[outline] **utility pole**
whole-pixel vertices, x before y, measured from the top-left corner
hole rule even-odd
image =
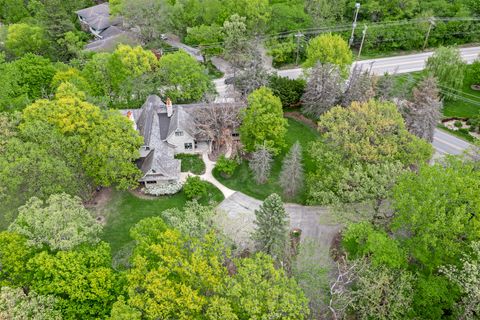
[[[297,32],[295,35],[295,36],[297,40],[296,57],[296,65],[298,65],[299,61],[299,54],[300,42],[300,38],[304,36],[301,32]]]
[[[362,32],[362,38],[358,54],[357,59],[358,60],[360,58],[362,50],[364,44],[365,36],[366,38],[367,28],[368,28],[366,24],[365,23],[364,28]]]
[[[433,17],[432,16],[429,20],[430,25],[429,26],[424,43],[423,48],[423,50],[425,50],[428,44],[428,40],[430,35],[431,29],[432,31],[433,26],[435,26],[435,18]]]
[[[355,5],[356,11],[354,17],[354,21],[352,25],[352,31],[351,36],[349,40],[349,48],[353,44],[354,36],[355,29],[357,25],[357,20],[360,7],[361,6],[360,3],[356,2]]]

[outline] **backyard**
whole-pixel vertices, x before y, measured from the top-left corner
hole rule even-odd
[[[262,200],[272,193],[277,193],[282,196],[282,190],[278,180],[282,165],[282,160],[292,145],[298,140],[302,146],[304,161],[303,160],[305,175],[313,169],[313,164],[307,153],[309,143],[316,140],[319,136],[316,130],[299,121],[288,118],[289,127],[286,136],[287,149],[286,147],[279,156],[275,157],[273,162],[270,176],[268,180],[265,184],[259,185],[256,183],[248,166],[248,162],[244,160],[236,169],[231,178],[224,178],[219,173],[214,170],[213,174],[217,180],[226,186],[234,190],[240,191],[257,199]],[[295,198],[290,199],[284,198],[285,201],[304,204],[306,200],[306,196],[303,189]]]
[[[112,190],[109,199],[105,204],[97,206],[93,209],[95,216],[102,216],[105,220],[105,225],[103,230],[102,239],[110,244],[112,249],[113,256],[132,241],[129,234],[129,229],[139,221],[147,217],[158,216],[165,210],[171,208],[182,208],[188,200],[183,191],[171,196],[149,197],[141,197],[126,191],[118,191]],[[208,194],[198,201],[203,204],[208,204],[211,202],[218,203],[223,200],[223,196],[217,188],[208,183]]]

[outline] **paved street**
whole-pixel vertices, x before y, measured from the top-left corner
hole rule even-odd
[[[432,144],[439,155],[443,155],[447,154],[456,155],[462,154],[465,150],[469,148],[471,145],[463,140],[456,137],[441,130],[437,129],[435,130],[434,140]]]
[[[366,69],[371,67],[374,74],[381,75],[387,72],[390,73],[406,73],[423,70],[425,67],[426,60],[433,54],[433,51],[423,53],[392,57],[358,61],[356,64]],[[460,51],[463,59],[468,63],[472,63],[480,54],[480,47],[473,47],[469,48],[461,48]],[[303,69],[299,68],[294,69],[278,70],[278,75],[294,79],[297,78],[303,74]]]

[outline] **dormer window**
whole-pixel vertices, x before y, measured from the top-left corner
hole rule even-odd
[[[183,131],[176,131],[175,134],[175,136],[183,136]]]

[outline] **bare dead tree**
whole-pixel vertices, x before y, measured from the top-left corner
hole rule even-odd
[[[192,110],[192,114],[197,131],[197,134],[202,137],[207,138],[214,141],[212,152],[217,155],[222,146],[232,142],[232,135],[238,128],[240,124],[239,112],[240,108],[236,105],[228,104],[217,104]]]
[[[337,104],[342,94],[343,82],[341,75],[340,69],[336,66],[332,64],[322,64],[318,63],[310,72],[305,92],[302,98],[303,104],[302,112],[305,114],[318,117],[327,111],[336,104]]]
[[[363,70],[361,66],[356,65],[351,72],[346,89],[343,95],[342,102],[342,106],[346,107],[350,106],[352,102],[356,101],[361,102],[365,102],[374,97],[375,95],[375,77],[372,75],[370,70]]]
[[[249,163],[249,168],[253,171],[255,180],[258,184],[262,184],[266,182],[270,174],[272,161],[273,161],[271,152],[267,149],[265,145],[258,146],[256,151],[252,153],[252,158]]]
[[[334,319],[343,319],[346,311],[352,304],[354,300],[354,297],[350,288],[358,276],[358,272],[365,267],[365,263],[361,259],[348,263],[346,257],[342,256],[337,263],[336,278],[330,283],[329,292],[328,308],[330,312],[330,316]]]
[[[430,142],[434,141],[433,140],[434,131],[441,118],[441,113],[442,103],[437,85],[436,79],[432,77],[427,77],[418,84],[413,90],[413,95],[412,100],[404,104],[403,113],[408,130],[413,134]]]
[[[297,141],[291,148],[283,161],[282,168],[280,175],[280,184],[286,196],[291,197],[295,196],[302,187],[303,186],[304,172],[302,162],[302,149],[300,143]]]
[[[260,51],[256,49],[256,45],[251,48],[250,53],[250,57],[248,61],[244,64],[243,68],[238,71],[236,75],[233,83],[236,90],[240,93],[241,97],[245,100],[248,95],[255,90],[259,88],[268,84],[269,77],[269,73],[265,68],[262,56]]]

